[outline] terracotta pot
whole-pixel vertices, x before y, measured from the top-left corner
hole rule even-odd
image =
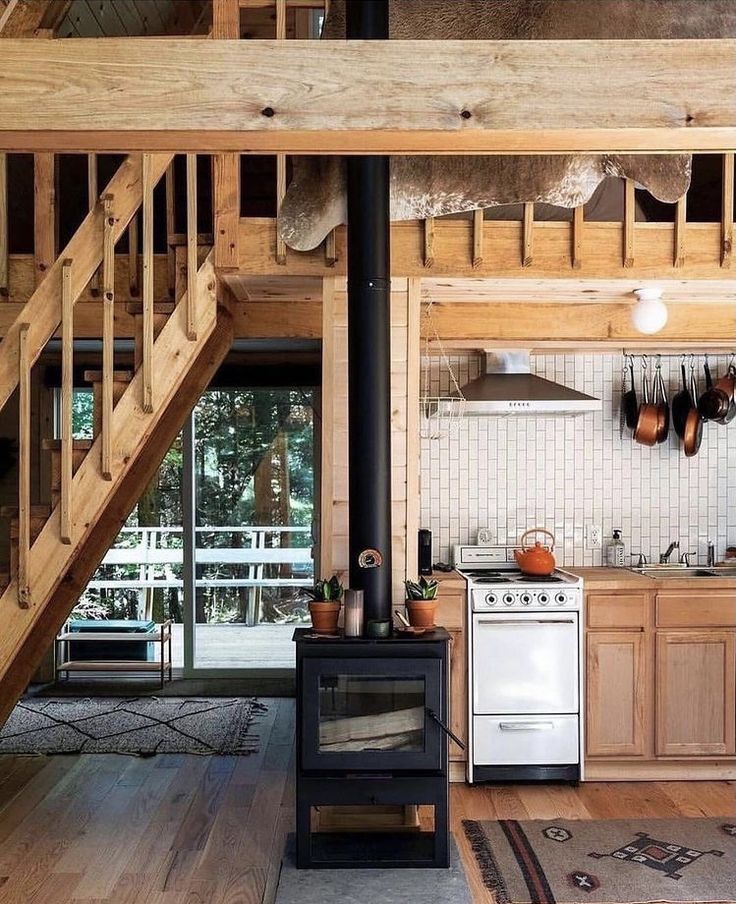
[[[413,627],[419,627],[426,628],[434,626],[435,615],[437,604],[437,600],[406,600],[405,604],[407,611],[410,624]]]
[[[309,608],[313,628],[316,633],[325,634],[338,634],[338,622],[341,606],[340,601],[310,601]]]

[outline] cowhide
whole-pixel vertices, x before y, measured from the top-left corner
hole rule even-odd
[[[549,156],[399,156],[391,158],[391,215],[394,220],[423,218],[523,202],[542,202],[569,208],[585,203],[606,176],[630,177],[662,202],[673,203],[688,190],[692,163],[690,155],[609,155]],[[390,0],[390,37],[397,39],[544,39],[707,38],[736,36],[736,0]],[[345,160],[337,157],[301,157],[294,160],[293,177],[280,211],[278,230],[287,244],[298,251],[316,247],[334,227],[347,221]],[[322,38],[342,40],[345,36],[345,0],[332,0]]]

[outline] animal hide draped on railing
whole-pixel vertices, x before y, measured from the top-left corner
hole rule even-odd
[[[585,155],[493,156],[403,156],[391,158],[391,216],[393,220],[420,219],[498,206],[535,201],[572,209],[587,202],[604,179],[610,176],[630,179],[664,203],[674,203],[688,191],[692,160],[691,155]],[[390,0],[390,37],[396,39],[556,40],[575,39],[667,39],[736,37],[736,0],[451,0]],[[278,233],[295,250],[306,251],[317,247],[335,227],[347,221],[345,160],[334,157],[296,157],[293,162],[293,177],[279,212]],[[345,39],[345,0],[331,0],[322,39]],[[585,90],[583,86],[570,86],[570,91]]]

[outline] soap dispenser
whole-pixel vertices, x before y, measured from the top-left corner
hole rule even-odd
[[[626,562],[626,547],[621,535],[621,529],[614,529],[612,538],[607,547],[606,554],[607,564],[612,567],[624,567]]]

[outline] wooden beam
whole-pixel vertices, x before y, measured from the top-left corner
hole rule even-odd
[[[153,358],[154,328],[153,256],[154,246],[154,220],[153,191],[155,183],[153,177],[151,156],[144,153],[142,166],[143,206],[143,320],[142,347],[142,406],[145,413],[153,412],[153,372],[152,368]]]
[[[103,336],[101,446],[101,472],[104,479],[112,480],[112,424],[114,400],[114,291],[114,255],[115,251],[114,232],[115,219],[113,207],[114,197],[107,194],[103,201],[104,222],[103,227]]]
[[[324,243],[325,247],[325,263],[326,267],[330,268],[334,267],[337,262],[336,231],[333,229],[327,236]]]
[[[732,151],[736,145],[736,97],[730,76],[736,67],[736,40],[568,41],[206,41],[124,38],[45,42],[4,41],[3,51],[3,90],[0,96],[0,150],[145,149],[351,154],[402,153],[523,153]],[[631,102],[631,84],[637,84],[636,104]],[[574,84],[585,84],[584,92],[570,90]]]
[[[286,193],[286,154],[277,154],[277,163],[276,197],[277,211],[279,212]],[[276,39],[282,41],[286,39],[286,0],[275,0],[276,12]],[[287,246],[281,235],[277,233],[276,257],[277,263],[283,266],[286,262]]]
[[[56,197],[56,159],[54,153],[42,153],[34,155],[34,252],[36,264],[36,284],[43,280],[56,257],[56,248],[58,237],[58,223]]]
[[[187,154],[186,162],[187,182],[187,293],[186,302],[187,306],[186,327],[186,333],[189,340],[196,340],[195,306],[196,286],[198,265],[197,222],[197,157],[193,154]]]
[[[3,39],[18,38],[31,38],[42,33],[52,35],[55,29],[59,24],[70,4],[70,0],[9,0],[4,9],[0,14],[0,34]]]
[[[31,604],[30,578],[28,565],[31,541],[31,496],[31,374],[32,360],[29,351],[29,323],[20,324],[18,335],[19,344],[18,361],[19,370],[18,377],[19,393],[18,462],[19,473],[18,482],[19,501],[18,512],[18,601],[21,608],[29,608]]]
[[[39,285],[14,322],[9,326],[0,345],[0,409],[2,409],[18,384],[18,346],[21,323],[29,323],[28,346],[31,360],[35,361],[48,341],[58,328],[61,321],[59,290],[63,260],[69,258],[74,261],[72,281],[75,301],[86,287],[92,275],[102,261],[102,208],[99,204],[84,220],[59,257],[51,266],[47,278]],[[115,236],[117,240],[141,202],[141,161],[139,157],[129,157],[122,163],[105,190],[116,198],[116,215]],[[153,156],[154,179],[160,179],[171,157],[165,154]]]
[[[7,170],[7,155],[0,152],[0,297],[7,297],[9,293],[9,250],[8,217]]]
[[[136,212],[131,219],[128,228],[128,273],[129,291],[130,295],[134,297],[139,295],[140,291],[140,262],[138,249],[139,241],[139,218]],[[167,257],[167,267],[168,265],[168,255]]]
[[[732,263],[734,243],[734,175],[735,157],[734,153],[728,153],[723,156],[723,184],[722,207],[722,244],[721,267],[730,267]]]
[[[236,40],[240,38],[240,9],[238,0],[213,0],[212,7],[213,23],[211,37],[218,40],[225,39],[231,39]]]
[[[62,357],[60,437],[61,441],[61,457],[60,540],[66,544],[71,543],[73,459],[73,378],[74,304],[72,285],[72,260],[64,260],[62,267],[62,284],[61,288],[62,306]]]

